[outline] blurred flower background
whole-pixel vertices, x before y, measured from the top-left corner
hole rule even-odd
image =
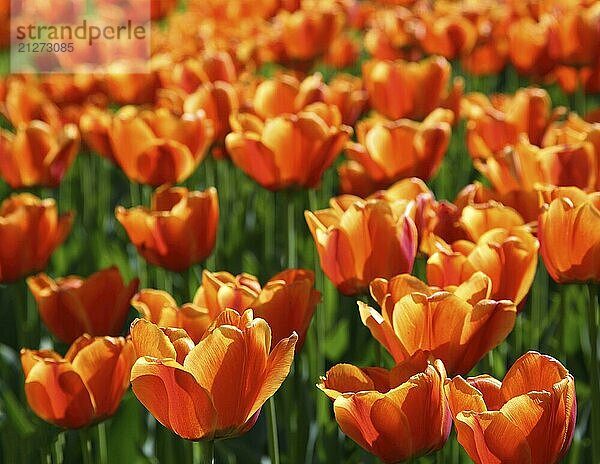
[[[430,463],[600,464],[600,358],[598,352],[600,247],[600,1],[583,0],[151,0],[151,57],[147,74],[121,60],[101,73],[10,74],[8,49],[11,2],[0,0],[0,276],[0,463],[164,463],[283,464],[401,462]],[[29,0],[48,21],[56,14],[44,0]]]

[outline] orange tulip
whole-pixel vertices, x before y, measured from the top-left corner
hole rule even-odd
[[[538,237],[540,241],[540,250],[547,270],[554,280],[560,283],[593,281],[600,282],[600,192],[586,193],[574,187],[553,188],[541,195],[546,197],[546,202],[538,220]]]
[[[529,142],[535,145],[540,145],[545,132],[550,123],[562,113],[562,109],[552,110],[551,100],[546,90],[535,88],[526,88],[517,90],[514,96],[496,95],[490,99],[485,95],[477,93],[468,95],[463,102],[463,111],[468,119],[467,128],[467,147],[473,159],[488,158],[500,153],[505,147],[515,145],[519,142],[521,134],[526,134]]]
[[[252,308],[256,316],[265,319],[271,328],[273,341],[277,342],[287,337],[293,332],[298,333],[297,351],[301,348],[312,317],[321,297],[320,292],[314,289],[314,272],[303,269],[288,269],[272,277],[262,288],[256,277],[248,274],[242,274],[235,276],[227,272],[215,272],[203,271],[202,284],[196,293],[193,303],[198,307],[205,309],[211,319],[215,319],[223,311],[228,308],[233,309],[241,313],[247,309]]]
[[[416,37],[416,32],[419,22],[418,14],[408,8],[401,6],[390,9],[379,8],[371,15],[370,22],[370,27],[366,32],[364,36],[364,44],[366,49],[374,58],[382,60],[390,60],[416,58],[410,54],[416,51],[420,55],[417,49],[418,41]]]
[[[358,302],[361,318],[373,335],[399,363],[422,351],[440,359],[450,374],[468,373],[486,353],[500,344],[513,329],[517,313],[514,303],[507,300],[495,301],[490,298],[492,287],[492,280],[481,272],[476,272],[461,284],[444,290],[428,286],[416,278],[406,274],[396,276],[389,280],[375,278],[370,285],[371,294],[383,310],[381,314],[363,302]]]
[[[14,76],[9,76],[6,81],[2,104],[0,106],[0,110],[5,117],[17,128],[25,126],[30,122],[36,120],[44,121],[49,125],[56,130],[60,130],[62,123],[58,108],[36,84],[36,83],[29,80],[25,81]]]
[[[129,375],[136,357],[131,341],[123,338],[103,337],[92,338],[88,335],[83,335],[73,342],[64,358],[52,351],[21,349],[21,362],[25,377],[25,394],[31,409],[44,420],[63,428],[80,428],[107,418],[115,413],[123,395],[129,386]]]
[[[444,392],[444,383],[446,379],[446,372],[441,361],[437,360],[430,363],[422,353],[418,354],[390,371],[380,368],[359,368],[349,364],[338,364],[331,368],[317,386],[332,400],[336,419],[341,430],[364,449],[373,454],[386,463],[400,463],[442,448],[446,442],[451,428],[451,418]]]
[[[86,279],[76,276],[70,276],[54,280],[44,273],[28,278],[27,283],[39,309],[42,320],[54,335],[63,342],[70,343],[80,336],[85,333],[98,336],[109,335],[116,336],[122,331],[124,323],[129,311],[129,301],[136,291],[140,280],[134,278],[126,287],[118,269],[114,266],[95,273]]]
[[[13,188],[36,186],[57,187],[65,175],[78,153],[80,138],[76,125],[70,124],[65,125],[60,132],[54,130],[44,122],[36,120],[18,128],[16,134],[4,130],[0,131],[0,173],[3,179]]]
[[[549,15],[545,15],[539,22],[529,17],[518,18],[512,22],[508,30],[509,50],[509,56],[513,65],[520,74],[538,76],[542,76],[549,72],[556,64],[556,58],[551,52],[549,45],[551,38],[555,33],[557,26],[556,18]]]
[[[418,120],[422,120],[437,107],[447,107],[458,114],[458,103],[462,94],[462,82],[456,79],[450,92],[447,89],[451,74],[451,66],[445,58],[439,57],[432,57],[415,63],[398,60],[393,62],[373,60],[364,62],[362,72],[365,85],[368,92],[372,108],[389,119],[408,118]]]
[[[426,180],[432,177],[440,166],[449,144],[451,133],[451,124],[454,118],[452,111],[439,108],[428,115],[422,123],[405,120],[387,122],[374,119],[360,121],[356,126],[358,143],[349,143],[346,148],[347,156],[356,163],[344,163],[338,170],[343,192],[364,196],[378,189],[386,188],[399,179],[414,176]],[[369,184],[371,188],[365,189]]]
[[[313,188],[318,185],[324,172],[336,159],[352,131],[350,127],[341,125],[341,118],[337,107],[316,103],[295,114],[286,114],[263,121],[251,114],[240,114],[236,117],[232,116],[231,124],[235,131],[226,136],[226,147],[234,163],[262,186],[270,190],[275,191],[294,186]]]
[[[478,32],[475,25],[467,18],[459,14],[441,14],[427,14],[422,16],[420,26],[417,30],[417,36],[423,49],[427,54],[434,55],[440,55],[450,60],[454,59],[460,56],[469,54],[475,45],[478,37]]]
[[[131,241],[143,257],[152,264],[176,271],[185,270],[193,264],[203,261],[212,251],[215,245],[219,216],[219,209],[216,189],[210,188],[202,192],[189,190],[183,187],[170,187],[165,186],[156,190],[153,195],[151,209],[136,207],[128,210],[120,206],[115,211],[117,219],[124,227]]]
[[[561,145],[556,145],[540,148],[527,142],[526,138],[522,138],[514,147],[508,149],[502,154],[482,160],[475,160],[474,164],[477,170],[486,176],[497,190],[502,193],[518,190],[534,191],[536,184],[550,184],[560,186],[575,186],[585,189],[593,189],[596,183],[597,162],[593,145],[586,141]]]
[[[226,310],[214,322],[205,338],[195,345],[183,329],[160,329],[150,322],[140,319],[132,322],[131,335],[138,359],[134,365],[131,374],[132,389],[140,401],[160,423],[182,437],[191,440],[223,438],[237,436],[246,432],[253,426],[265,401],[275,393],[286,378],[293,360],[296,334],[282,340],[271,350],[271,330],[263,319],[253,317],[252,310],[248,310],[241,316],[233,310]]]
[[[281,42],[287,59],[294,61],[307,61],[312,60],[325,53],[341,28],[342,18],[334,8],[317,8],[311,9],[300,9],[291,13],[284,11],[280,11],[274,20],[281,30]]]
[[[165,291],[149,289],[144,289],[135,295],[131,301],[132,306],[139,312],[141,317],[161,327],[181,328],[185,330],[194,343],[198,343],[203,337],[212,322],[212,319],[206,308],[200,307],[192,303],[187,303],[179,307],[171,295]]]
[[[562,365],[554,358],[530,351],[518,359],[508,371],[502,382],[488,375],[482,375],[465,380],[459,376],[446,383],[446,393],[457,432],[458,440],[475,464],[525,463],[540,464],[556,464],[565,456],[572,440],[577,413],[575,383],[574,379]]]
[[[350,67],[355,64],[359,57],[359,49],[358,44],[347,35],[340,35],[331,42],[323,61],[330,66],[339,69]]]
[[[593,148],[596,168],[596,182],[593,190],[600,191],[600,121],[595,123],[590,123],[581,118],[575,113],[570,113],[566,121],[550,125],[545,134],[542,143],[543,147],[548,147],[558,145],[567,145],[578,144],[582,142],[590,142]]]
[[[153,72],[140,73],[133,72],[129,66],[122,63],[111,63],[107,68],[107,72],[103,80],[103,86],[107,94],[112,101],[118,104],[127,105],[139,105],[151,103],[154,99],[159,84],[159,80],[157,74]],[[143,68],[146,66],[144,61],[136,64]],[[134,70],[136,65],[133,65]]]
[[[367,106],[368,96],[367,92],[362,87],[362,81],[360,78],[347,74],[340,73],[335,75],[324,89],[324,102],[330,105],[334,105],[339,109],[342,119],[342,123],[351,126],[356,122]]]
[[[117,163],[115,157],[109,133],[112,123],[112,116],[108,111],[94,106],[87,106],[82,112],[79,121],[79,127],[83,139],[86,145],[92,150],[98,154],[114,163]]]
[[[378,199],[364,200],[358,199],[342,210],[332,202],[332,208],[313,212],[305,210],[305,217],[319,253],[321,267],[327,276],[341,292],[347,295],[357,294],[366,290],[370,282],[376,277],[389,278],[397,274],[411,271],[416,256],[418,240],[417,231],[414,221],[409,217],[414,207],[414,202],[401,201],[390,203]]]
[[[428,283],[442,288],[454,285],[460,285],[476,272],[481,271],[490,277],[492,281],[492,289],[491,298],[495,299],[510,300],[519,306],[527,295],[533,281],[537,264],[537,252],[540,244],[526,228],[518,227],[510,230],[498,228],[487,231],[475,242],[460,240],[450,246],[439,241],[436,246],[438,250],[428,258],[426,271]]]
[[[183,109],[186,113],[190,113],[194,114],[201,110],[205,113],[207,118],[212,121],[214,128],[214,137],[217,142],[223,145],[226,135],[232,130],[229,121],[231,114],[236,112],[239,108],[239,104],[238,97],[233,86],[227,82],[222,81],[218,81],[213,83],[206,83],[197,88],[195,92],[185,98],[183,105]]]
[[[52,253],[66,238],[71,228],[74,218],[72,212],[59,216],[54,199],[47,199],[41,200],[30,193],[14,194],[0,204],[0,242],[11,246],[0,246],[0,282],[14,281],[32,272],[39,271],[45,267]]]
[[[147,110],[140,111],[131,105],[120,109],[113,118],[110,135],[114,157],[127,176],[133,181],[154,186],[169,183],[181,182],[191,175],[205,156],[214,134],[212,124],[202,112],[182,115],[180,119],[161,107],[155,111]]]

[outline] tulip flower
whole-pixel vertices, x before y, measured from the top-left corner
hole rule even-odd
[[[239,107],[238,97],[233,87],[229,82],[218,81],[213,83],[206,83],[197,88],[195,92],[186,97],[183,104],[183,110],[187,113],[194,114],[201,110],[205,113],[207,118],[212,121],[214,128],[214,138],[218,143],[223,144],[226,136],[231,130],[229,119],[232,113],[236,112]]]
[[[415,203],[403,201],[389,203],[384,200],[358,200],[352,203],[343,211],[335,207],[314,212],[305,211],[305,217],[319,253],[321,267],[326,275],[341,292],[347,295],[356,294],[365,291],[372,280],[377,277],[390,278],[396,274],[410,272],[416,256],[418,240],[416,225],[410,215]]]
[[[180,119],[161,107],[155,111],[147,110],[138,111],[134,106],[127,106],[122,108],[115,114],[110,131],[110,136],[114,157],[127,176],[133,181],[153,186],[184,181],[191,175],[205,156],[213,138],[213,126],[202,111],[191,114],[185,113]]]
[[[459,110],[458,106],[462,92],[462,83],[456,80],[450,93],[447,89],[451,74],[451,67],[447,60],[441,57],[433,57],[414,63],[398,60],[393,62],[373,60],[364,63],[362,72],[366,90],[368,91],[372,108],[387,118],[393,120],[403,118],[422,120],[437,107],[447,107],[457,114]]]
[[[359,49],[358,44],[347,35],[340,35],[333,40],[330,45],[324,58],[324,62],[330,66],[339,69],[350,67],[355,64],[359,56]]]
[[[179,307],[173,297],[168,293],[164,291],[151,289],[143,289],[132,298],[131,305],[139,312],[141,317],[161,327],[180,328],[184,329],[194,343],[198,343],[203,337],[212,322],[212,319],[207,309],[192,303],[187,303]]]
[[[66,238],[71,228],[74,217],[71,212],[59,216],[55,201],[51,199],[42,200],[31,194],[23,193],[13,195],[3,201],[0,206],[0,242],[8,245],[0,247],[0,282],[13,281],[30,273],[42,270],[46,266],[51,254]]]
[[[550,98],[546,90],[537,88],[526,88],[517,90],[514,96],[496,95],[491,98],[479,93],[470,94],[464,99],[463,106],[468,120],[467,127],[467,148],[474,159],[491,157],[495,154],[501,153],[506,147],[515,145],[519,142],[521,134],[526,134],[529,142],[535,145],[540,145],[545,132],[549,125],[564,111],[560,108],[553,111]]]
[[[551,357],[530,351],[518,359],[509,370],[501,382],[488,375],[482,375],[465,380],[459,376],[446,383],[446,393],[456,429],[458,440],[475,464],[515,463],[556,464],[565,456],[573,438],[577,411],[575,381],[561,363]]]
[[[451,133],[451,124],[454,118],[452,111],[438,108],[428,115],[422,123],[405,120],[390,122],[378,121],[374,119],[360,121],[357,126],[358,143],[349,143],[345,149],[349,159],[355,162],[341,165],[339,169],[340,181],[343,193],[351,193],[363,196],[372,192],[389,186],[399,179],[414,176],[426,180],[430,179],[440,166],[449,144]]]
[[[214,322],[205,338],[195,345],[183,329],[160,329],[150,322],[140,319],[134,321],[131,328],[131,336],[138,358],[133,367],[131,374],[132,390],[140,401],[160,423],[185,439],[196,440],[234,437],[247,432],[257,420],[261,407],[279,388],[288,374],[293,358],[297,337],[295,333],[282,340],[271,349],[271,331],[265,320],[253,317],[252,310],[248,310],[241,315],[232,310],[226,310]]]
[[[491,229],[480,236],[476,243],[464,239],[454,242],[451,246],[439,241],[436,246],[438,250],[428,258],[426,271],[428,283],[443,288],[453,285],[460,285],[477,271],[481,271],[490,277],[492,281],[492,289],[491,298],[512,301],[517,305],[521,304],[528,293],[533,281],[536,271],[539,243],[527,229],[522,227],[518,227],[511,230],[500,228]]]
[[[240,114],[236,117],[232,116],[231,123],[234,131],[226,137],[226,147],[234,163],[262,186],[272,191],[276,191],[295,186],[312,189],[318,185],[324,172],[334,161],[352,132],[352,128],[342,125],[338,108],[320,103],[316,103],[295,114],[286,114],[263,121],[251,114]]]
[[[4,130],[0,131],[0,176],[13,188],[18,188],[36,186],[57,187],[65,175],[77,155],[80,141],[79,132],[74,124],[67,124],[59,131],[55,131],[43,121],[36,120],[18,128],[16,134]]]
[[[109,335],[114,336],[119,335],[124,327],[124,323],[129,311],[129,301],[136,292],[139,280],[134,278],[126,287],[118,269],[114,266],[95,273],[86,279],[76,276],[70,276],[54,280],[44,273],[27,278],[27,284],[37,303],[41,317],[47,327],[57,338],[66,343],[70,343],[85,333],[98,336]]]
[[[252,308],[256,316],[265,319],[271,328],[273,341],[278,342],[293,332],[298,333],[297,351],[302,347],[311,320],[317,305],[321,299],[321,295],[314,287],[314,272],[303,269],[288,269],[272,277],[262,288],[256,277],[248,274],[242,274],[235,276],[227,272],[215,272],[203,271],[201,287],[197,291],[193,301],[194,306],[204,309],[211,319],[215,319],[223,311],[228,308],[233,309],[241,313],[247,309]]]
[[[92,337],[84,335],[75,340],[64,357],[52,351],[21,349],[21,362],[25,378],[25,395],[32,410],[44,420],[60,427],[73,429],[83,427],[102,420],[113,415],[116,411],[123,395],[128,388],[131,368],[136,359],[132,342],[121,337]]]
[[[116,218],[124,227],[131,241],[139,252],[149,263],[179,272],[207,258],[214,248],[219,218],[219,208],[216,188],[210,188],[202,192],[189,190],[183,187],[172,187],[164,186],[153,192],[151,209],[143,207],[135,207],[128,210],[119,205],[115,212]]]
[[[38,86],[34,82],[24,81],[13,76],[9,76],[6,81],[6,88],[0,110],[7,120],[11,122],[14,127],[18,128],[22,126],[26,126],[31,122],[35,120],[43,121],[56,130],[60,130],[62,123],[58,108]]]
[[[450,60],[454,59],[460,56],[469,54],[475,45],[478,37],[478,33],[476,27],[469,19],[459,14],[454,14],[442,15],[433,14],[422,16],[421,28],[417,29],[418,33],[417,36],[425,52],[430,55],[440,55]]]
[[[446,379],[446,372],[441,361],[437,360],[429,362],[423,353],[419,353],[390,371],[380,368],[361,368],[348,364],[338,364],[331,368],[317,386],[332,400],[336,419],[341,430],[364,449],[373,454],[386,463],[400,463],[437,450],[442,448],[446,442],[451,428],[451,417],[444,394],[444,383]]]
[[[334,105],[339,109],[342,119],[342,123],[351,126],[356,122],[367,106],[368,96],[367,92],[362,87],[362,79],[348,74],[336,74],[329,82],[324,91],[324,102],[330,105]]]
[[[575,187],[553,188],[546,192],[542,192],[542,197],[546,197],[546,202],[538,220],[538,236],[540,243],[540,250],[546,268],[553,279],[558,283],[581,282],[586,282],[590,281],[600,283],[600,192],[587,193]]]
[[[481,272],[476,272],[461,284],[443,289],[428,286],[416,278],[407,274],[398,275],[389,280],[377,278],[371,282],[370,289],[373,297],[381,307],[381,314],[363,302],[358,302],[362,322],[393,357],[397,364],[422,351],[442,360],[449,374],[463,374],[469,372],[482,357],[502,342],[514,327],[517,311],[513,302],[507,300],[495,301],[490,298],[492,287],[492,280]]]

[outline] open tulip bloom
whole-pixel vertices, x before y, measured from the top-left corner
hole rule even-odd
[[[476,464],[524,463],[531,464],[557,464],[567,452],[573,437],[577,410],[574,379],[562,365],[552,357],[529,351],[517,360],[509,370],[502,382],[488,375],[482,375],[465,380],[459,376],[447,381],[446,392],[457,432],[458,440]]]
[[[399,463],[442,448],[448,437],[451,427],[451,417],[443,390],[446,377],[446,372],[441,361],[437,360],[430,362],[422,351],[390,371],[375,367],[362,369],[349,364],[338,364],[331,368],[317,386],[332,400],[336,419],[342,431],[362,447],[386,463]]]
[[[185,439],[194,440],[225,438],[237,436],[247,432],[257,420],[261,407],[279,388],[288,374],[293,360],[297,336],[294,332],[271,349],[271,330],[265,320],[253,317],[253,310],[247,310],[241,315],[232,310],[225,310],[213,323],[204,339],[195,345],[183,329],[160,328],[154,324],[142,319],[136,319],[131,326],[131,335],[138,358],[131,372],[131,380],[133,391],[140,401],[160,423]]]

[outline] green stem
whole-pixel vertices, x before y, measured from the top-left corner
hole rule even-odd
[[[104,422],[99,422],[96,427],[97,437],[97,447],[98,459],[97,464],[108,464],[108,457],[107,453],[108,449],[107,447],[106,432],[106,427]]]
[[[287,258],[288,268],[297,268],[297,247],[296,242],[295,219],[296,211],[294,193],[290,191],[286,194],[287,206],[287,250],[288,256]]]
[[[591,432],[590,436],[592,443],[592,462],[596,463],[600,462],[600,441],[596,438],[600,436],[600,386],[598,350],[598,314],[599,310],[598,303],[598,289],[596,284],[589,282],[588,287],[590,301],[588,307],[588,322],[589,340],[591,349],[590,354],[590,366],[591,398],[592,405],[591,412]]]
[[[273,397],[271,397],[266,404],[267,425],[269,456],[270,456],[271,464],[280,464],[279,451],[279,447],[277,427],[277,419],[275,406],[275,402]]]
[[[80,443],[81,441],[82,463],[85,464],[95,464],[94,458],[92,450],[92,442],[90,438],[89,432],[86,428],[79,431]]]
[[[52,446],[51,452],[52,456],[52,460],[53,464],[63,464],[64,456],[63,452],[65,443],[65,432],[60,432],[57,436]]]
[[[214,440],[207,440],[205,441],[193,442],[192,449],[192,464],[214,464]]]

